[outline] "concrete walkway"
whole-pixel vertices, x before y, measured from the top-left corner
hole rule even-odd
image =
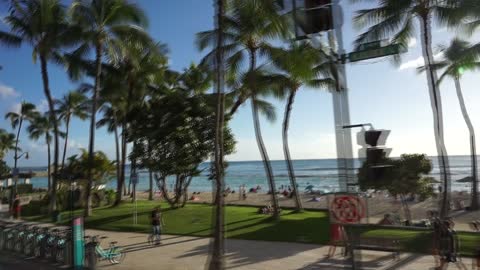
[[[146,234],[96,231],[89,230],[86,234],[97,234],[109,237],[103,240],[102,246],[108,246],[108,241],[118,241],[118,245],[123,247],[127,255],[123,264],[111,266],[105,262],[100,263],[102,269],[126,269],[145,270],[156,269],[189,270],[204,269],[208,259],[209,243],[210,239],[184,236],[164,235],[160,246],[151,246],[147,243]],[[328,251],[328,246],[323,246],[294,243],[255,241],[245,240],[227,239],[226,244],[228,269],[244,270],[251,269],[306,269],[310,270],[317,269],[351,269],[349,262],[338,254],[342,251],[337,249],[337,256],[330,259],[324,258]],[[433,269],[434,263],[432,256],[421,256],[413,254],[401,254],[400,259],[395,261],[391,258],[393,254],[380,252],[369,252],[363,251],[361,255],[362,261],[362,269],[379,269],[383,270],[404,269],[421,270]],[[467,259],[466,263],[469,267],[472,261]],[[449,269],[456,269],[452,264]]]
[[[112,232],[92,230],[87,230],[86,235],[97,235],[109,237],[102,240],[101,247],[108,247],[109,241],[117,241],[126,253],[126,257],[122,264],[112,265],[105,261],[100,262],[99,269],[131,270],[201,270],[205,269],[208,259],[210,239],[186,236],[164,235],[162,239],[162,244],[158,246],[148,244],[146,234]],[[303,269],[307,270],[322,269],[332,270],[341,269],[351,269],[350,263],[340,255],[341,249],[337,249],[337,256],[329,259],[325,258],[329,247],[306,244],[227,239],[226,244],[228,269],[243,270],[269,269],[280,270],[297,270]],[[370,270],[370,269],[391,270],[401,269],[422,270],[433,269],[434,263],[432,256],[424,256],[413,254],[401,254],[400,259],[394,261],[391,253],[361,251],[361,269]],[[35,259],[25,259],[13,254],[0,254],[0,270],[21,270],[32,269],[41,270],[60,269],[43,262],[39,262]],[[463,260],[470,270],[471,259]],[[448,269],[457,269],[453,265]]]

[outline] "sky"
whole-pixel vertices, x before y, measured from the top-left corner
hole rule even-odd
[[[351,124],[372,123],[375,128],[392,130],[386,144],[392,149],[391,157],[406,153],[424,153],[430,155],[436,154],[433,130],[433,120],[425,75],[417,73],[416,68],[422,64],[420,40],[417,36],[411,40],[408,52],[402,55],[402,63],[396,66],[387,58],[369,60],[347,65],[347,80],[349,95]],[[148,30],[153,38],[168,45],[171,68],[181,70],[194,62],[198,63],[205,52],[198,51],[195,45],[195,33],[213,28],[213,0],[137,0],[138,4],[145,10],[150,21]],[[331,94],[323,89],[301,89],[297,95],[293,109],[289,135],[291,156],[295,159],[336,158],[332,99]],[[36,104],[39,110],[48,110],[43,91],[39,63],[32,62],[32,49],[26,44],[19,49],[0,47],[0,64],[3,68],[0,72],[0,115],[17,110],[22,100]],[[441,86],[447,154],[454,155],[469,154],[468,130],[463,120],[453,84],[449,79]],[[227,158],[232,161],[261,160],[255,139],[250,107],[248,103],[241,107],[230,124],[237,141],[236,152]],[[283,160],[281,126],[285,102],[271,99],[277,110],[277,121],[272,123],[262,119],[262,131],[270,158],[274,160]],[[462,80],[464,95],[471,118],[478,135],[480,127],[480,95],[478,74],[466,73]],[[23,129],[19,146],[30,153],[30,159],[19,161],[20,166],[46,166],[46,144],[42,141],[31,141]],[[63,68],[52,63],[48,64],[52,94],[56,98],[60,98],[67,92],[76,88],[79,83],[72,83],[66,75]],[[88,123],[74,119],[71,124],[68,155],[77,153],[79,148],[88,148]],[[347,52],[353,50],[352,44],[359,31],[352,26],[353,13],[364,6],[351,4],[342,0],[345,19],[343,33]],[[463,36],[458,30],[434,27],[432,35],[435,49],[439,44],[448,44],[456,34],[472,42],[480,41],[479,35],[472,37]],[[113,160],[114,154],[114,138],[103,129],[98,129],[96,135],[96,150],[105,151]],[[10,123],[1,116],[0,127],[12,131]],[[7,7],[0,3],[0,17],[5,16]],[[13,156],[11,152],[6,158],[8,164],[13,164]],[[355,156],[359,148],[353,140]],[[5,26],[0,21],[0,30],[7,30]],[[354,141],[357,130],[353,130]]]

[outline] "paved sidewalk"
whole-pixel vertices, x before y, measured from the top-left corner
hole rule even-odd
[[[86,235],[99,235],[109,237],[102,240],[102,246],[107,248],[109,241],[117,241],[127,254],[124,262],[118,265],[112,265],[104,261],[99,264],[99,269],[110,270],[122,270],[126,269],[143,270],[204,270],[208,259],[210,239],[186,236],[164,235],[162,239],[162,244],[158,246],[152,246],[147,243],[147,235],[138,233],[127,233],[87,230]],[[324,258],[328,251],[328,246],[322,246],[306,244],[227,239],[226,244],[228,269],[243,270],[263,270],[267,269],[282,270],[297,270],[303,269],[307,270],[322,269],[330,270],[343,269],[351,269],[349,262],[339,255],[341,249],[337,249],[337,256],[330,259]],[[433,257],[402,253],[399,260],[392,260],[392,253],[362,251],[362,269],[369,270],[373,269],[388,270],[404,269],[419,270],[433,269],[434,264]],[[0,253],[0,270],[25,270],[29,269],[42,270],[59,269],[42,262],[18,257]],[[466,266],[471,269],[471,259],[464,259]],[[457,269],[453,265],[448,269]]]
[[[185,236],[164,235],[160,246],[151,246],[147,243],[145,234],[96,231],[89,230],[86,234],[99,234],[109,237],[102,242],[102,246],[107,246],[109,241],[118,241],[118,244],[124,248],[127,254],[125,261],[121,265],[109,266],[105,263],[101,263],[102,269],[126,269],[145,270],[156,269],[189,270],[204,269],[207,262],[210,239]],[[304,269],[308,270],[319,269],[350,269],[348,262],[339,255],[330,259],[324,258],[328,251],[328,247],[315,245],[294,243],[255,241],[231,239],[226,239],[227,263],[229,269],[243,270],[252,269]],[[432,256],[423,256],[412,254],[401,254],[400,259],[395,261],[391,258],[393,254],[380,252],[368,252],[362,251],[362,269],[374,269],[389,270],[398,269],[427,270],[433,268],[434,262]],[[472,260],[466,260],[466,265],[470,266]],[[455,269],[452,265],[449,269]],[[337,254],[341,252],[338,248]]]

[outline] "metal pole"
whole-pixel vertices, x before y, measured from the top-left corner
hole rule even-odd
[[[342,127],[350,124],[350,118],[346,72],[345,64],[337,58],[336,62],[337,78],[336,91],[332,93],[334,114],[338,169],[339,171],[339,184],[341,192],[355,191],[352,187],[356,182],[353,172],[354,167],[353,160],[353,156],[351,132],[349,129],[343,129]],[[345,54],[342,31],[343,23],[343,12],[340,4],[340,0],[332,0],[332,10],[334,30],[329,31],[328,36],[330,47],[335,56],[340,56]]]

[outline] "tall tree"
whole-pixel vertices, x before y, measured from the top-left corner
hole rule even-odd
[[[415,28],[415,19],[418,20],[421,37],[421,43],[425,68],[427,79],[433,117],[435,139],[439,164],[443,186],[443,194],[440,207],[441,216],[445,217],[448,213],[450,203],[450,186],[451,184],[449,162],[444,140],[442,105],[441,96],[437,83],[437,71],[431,67],[434,62],[432,50],[432,19],[435,19],[438,25],[449,25],[455,22],[454,18],[458,15],[456,11],[460,1],[450,0],[439,1],[433,0],[412,0],[394,1],[372,0],[351,0],[354,2],[358,2],[362,1],[366,2],[377,3],[377,7],[365,9],[357,11],[354,21],[358,27],[369,27],[367,31],[363,33],[357,38],[356,43],[358,45],[366,42],[379,40],[387,38],[391,38],[392,43],[398,43],[405,47],[407,46],[410,39],[414,36]]]
[[[87,99],[85,95],[80,92],[76,91],[72,91],[63,96],[62,100],[56,100],[57,109],[56,112],[60,121],[63,120],[65,123],[65,136],[63,152],[62,159],[62,169],[65,165],[65,161],[67,149],[70,123],[72,117],[77,117],[82,120],[85,120],[88,116],[88,108]]]
[[[38,115],[38,116],[30,121],[30,124],[27,129],[29,134],[29,137],[34,140],[38,140],[43,137],[47,146],[47,161],[48,167],[47,165],[48,183],[48,190],[51,190],[51,184],[52,186],[51,177],[51,143],[53,135],[53,126],[51,122],[48,115],[42,116]]]
[[[49,210],[52,211],[56,209],[56,177],[58,169],[59,151],[58,125],[54,107],[54,101],[50,89],[48,69],[48,61],[62,62],[62,58],[59,52],[60,48],[67,48],[75,44],[78,39],[78,35],[77,28],[71,26],[66,19],[64,5],[58,0],[43,0],[39,1],[11,1],[10,13],[4,19],[5,23],[9,26],[11,31],[8,33],[0,31],[0,43],[12,46],[20,46],[22,42],[28,43],[33,49],[33,57],[34,63],[39,57],[40,61],[41,71],[44,93],[48,102],[50,116],[54,129],[54,169],[52,185],[50,205]]]
[[[472,191],[471,198],[471,202],[470,206],[472,210],[478,210],[479,206],[478,197],[478,165],[476,151],[476,147],[475,132],[463,97],[461,85],[461,77],[465,71],[480,69],[480,63],[475,54],[470,53],[471,46],[468,42],[458,39],[454,39],[451,43],[449,47],[441,46],[441,49],[444,57],[431,66],[435,69],[443,71],[437,83],[439,84],[444,81],[445,78],[450,77],[454,82],[459,103],[465,123],[466,123],[469,133],[470,150],[471,160]],[[424,71],[426,69],[422,67],[420,70]]]
[[[101,110],[103,113],[103,118],[97,121],[96,127],[106,127],[108,132],[111,133],[113,132],[115,141],[116,165],[116,177],[118,182],[121,176],[120,161],[120,149],[118,129],[119,123],[117,112],[116,108],[110,103],[105,103],[101,106]]]
[[[215,84],[217,99],[215,133],[215,147],[214,151],[215,173],[215,202],[213,216],[215,222],[213,236],[211,255],[209,266],[209,270],[221,270],[225,269],[225,231],[224,224],[225,220],[224,197],[223,195],[225,187],[224,178],[224,148],[223,150],[224,139],[223,135],[225,116],[225,67],[223,50],[222,49],[224,44],[223,37],[225,9],[225,0],[214,0],[214,4],[216,12],[215,17],[217,36],[215,67]]]
[[[225,24],[222,30],[222,40],[223,44],[221,48],[223,54],[225,58],[225,63],[228,69],[227,73],[228,77],[241,73],[239,70],[243,63],[248,63],[248,70],[249,80],[248,87],[241,87],[236,93],[236,100],[230,112],[229,117],[235,113],[239,106],[249,99],[251,100],[253,118],[257,142],[272,195],[272,203],[275,210],[274,217],[279,218],[278,207],[278,203],[273,173],[267,151],[261,134],[259,116],[259,109],[265,109],[269,107],[264,101],[258,99],[259,90],[256,82],[254,78],[254,74],[258,74],[257,70],[258,66],[258,55],[267,51],[270,46],[269,42],[275,38],[285,36],[287,31],[287,25],[285,19],[278,15],[281,8],[277,1],[263,0],[229,0],[227,6],[229,7],[224,17]],[[200,50],[203,50],[210,46],[213,50],[207,54],[201,62],[213,66],[216,60],[219,27],[213,30],[201,32],[197,34],[197,44]]]
[[[293,165],[291,159],[288,141],[288,133],[291,114],[293,105],[297,92],[303,86],[309,87],[313,89],[335,90],[335,81],[330,74],[333,67],[334,66],[329,59],[328,54],[321,49],[315,48],[308,42],[292,42],[288,49],[278,48],[271,48],[271,57],[276,67],[283,76],[285,76],[283,85],[285,88],[279,90],[286,90],[287,94],[287,101],[285,107],[282,129],[283,149],[289,177],[294,194],[296,210],[301,212],[302,208],[301,200],[297,186]],[[279,93],[281,97],[284,93]]]
[[[113,42],[118,46],[122,40],[130,40],[149,36],[144,32],[142,27],[146,26],[147,20],[143,11],[136,5],[125,0],[76,0],[72,5],[70,11],[73,21],[83,28],[83,37],[86,42],[75,53],[80,55],[91,47],[93,47],[95,52],[95,72],[94,87],[92,96],[89,147],[88,149],[90,165],[93,169],[96,118],[98,97],[101,85],[102,63],[102,56],[112,49]],[[87,203],[85,212],[86,216],[91,215],[91,191],[87,189]],[[92,169],[89,169],[89,187],[93,181]],[[115,54],[106,54],[109,56],[115,58]]]
[[[18,154],[19,147],[18,147],[20,135],[22,128],[23,122],[26,121],[33,122],[36,117],[38,117],[38,112],[33,104],[25,102],[22,102],[19,112],[10,112],[5,115],[5,118],[10,120],[13,129],[17,128],[17,132],[15,141],[14,152],[14,170],[16,170],[19,157]],[[16,193],[17,189],[17,183],[16,179],[15,179],[13,192],[9,193],[11,194],[10,199],[10,203],[14,197],[14,193]]]

